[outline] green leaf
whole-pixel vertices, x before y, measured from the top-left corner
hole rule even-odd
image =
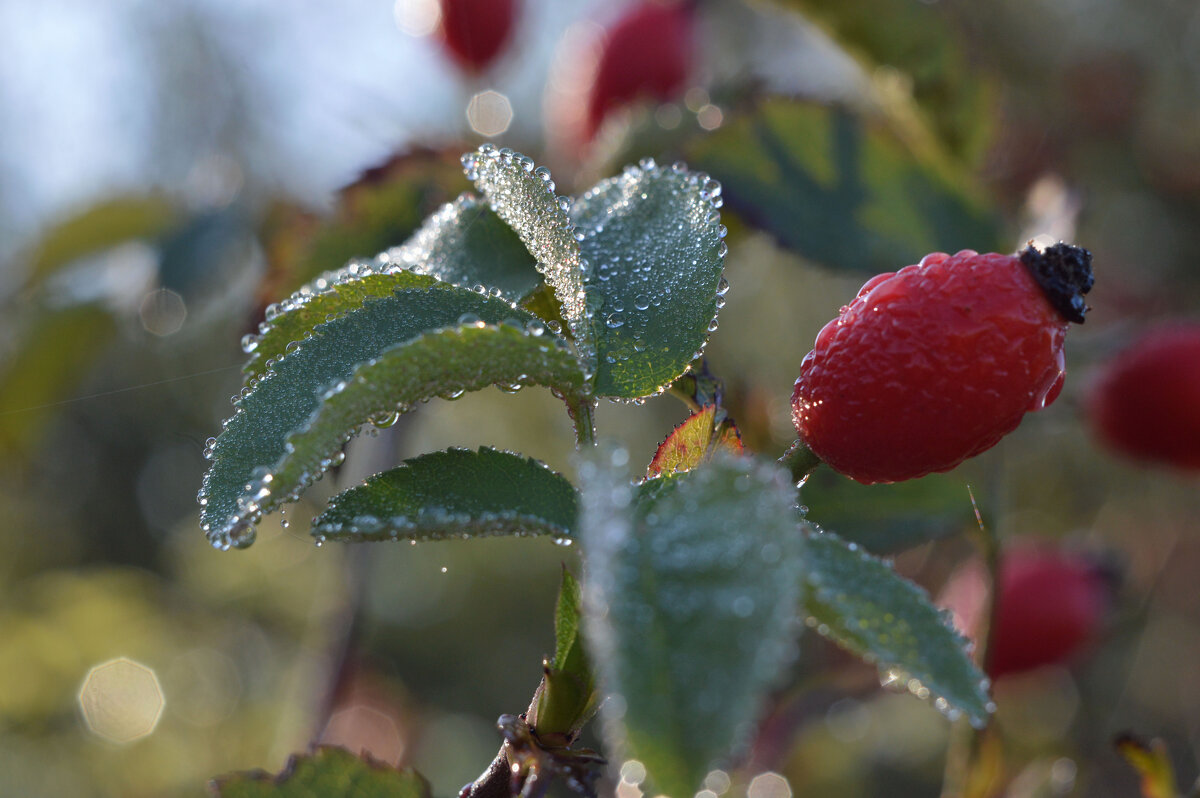
[[[822,527],[836,529],[843,540],[856,543],[876,555],[890,555],[932,541],[958,534],[976,523],[968,493],[960,478],[939,474],[898,483],[867,486],[846,478],[829,469],[817,469],[801,489],[802,502],[808,507],[807,518]]]
[[[488,289],[513,302],[521,302],[543,283],[535,261],[518,236],[486,203],[469,194],[464,194],[434,213],[406,243],[388,251],[383,258],[387,266],[398,266],[419,274],[427,274],[464,288]]]
[[[589,364],[595,357],[595,345],[585,301],[584,276],[585,266],[574,224],[567,213],[571,203],[570,198],[555,195],[555,185],[546,167],[535,167],[532,159],[506,148],[500,149],[486,142],[474,152],[464,155],[462,161],[466,175],[485,196],[495,213],[508,224],[524,243],[561,306],[561,313],[585,363]]]
[[[364,484],[341,493],[332,500],[328,509],[313,522],[312,534],[324,538],[348,540],[425,540],[464,536],[545,534],[569,539],[576,525],[577,501],[574,488],[566,479],[538,461],[517,454],[482,447],[478,451],[455,449],[427,454],[405,461],[401,466],[373,476]]]
[[[556,667],[563,668],[582,650],[581,621],[582,595],[580,585],[571,573],[564,568],[562,584],[556,604],[555,619],[555,635],[556,645],[553,663]]]
[[[302,482],[327,452],[335,449],[348,439],[348,431],[369,418],[390,419],[395,413],[407,411],[415,402],[438,395],[454,395],[498,384],[514,391],[529,384],[550,387],[563,397],[574,397],[583,389],[584,377],[577,360],[560,338],[529,333],[517,319],[515,324],[490,325],[480,322],[428,333],[387,350],[378,357],[359,366],[352,378],[329,389],[318,412],[288,439],[289,455],[274,474],[285,485]]]
[[[260,770],[221,777],[213,780],[212,787],[216,795],[222,798],[430,798],[429,783],[412,768],[396,769],[370,757],[360,758],[341,748],[321,747],[310,755],[292,756],[281,773],[272,775]]]
[[[266,361],[283,354],[288,344],[298,340],[329,317],[359,307],[368,296],[387,296],[399,289],[430,286],[435,279],[465,288],[495,292],[513,302],[521,302],[542,283],[532,258],[511,229],[480,201],[465,194],[433,214],[408,242],[370,260],[356,261],[339,270],[325,274],[298,290],[289,298],[268,308],[258,336],[248,336],[243,343],[253,354],[245,369],[249,382],[266,371]]]
[[[805,580],[808,588],[805,599],[809,625],[848,650],[877,665],[887,681],[900,684],[920,697],[933,699],[936,707],[952,719],[965,715],[973,725],[982,726],[994,708],[987,694],[988,682],[968,655],[968,642],[955,629],[945,613],[934,607],[925,591],[896,574],[888,564],[830,533],[814,532],[807,537]]]
[[[529,718],[539,735],[560,734],[572,740],[597,711],[601,697],[590,661],[585,650],[581,627],[582,619],[582,593],[578,581],[564,567],[562,584],[556,605],[555,618],[556,649],[554,659],[545,668],[543,682],[533,703],[534,709]]]
[[[69,392],[75,390],[102,352],[109,346],[116,332],[116,324],[111,314],[96,305],[83,305],[42,313],[26,328],[19,332],[19,344],[8,362],[0,363],[0,451],[24,451],[37,444],[47,423],[54,415]]]
[[[792,650],[802,568],[802,539],[793,517],[794,490],[783,471],[754,459],[718,454],[711,463],[689,472],[651,480],[635,490],[612,469],[593,462],[581,465],[582,503],[581,529],[589,575],[587,602],[588,639],[607,690],[619,696],[606,702],[614,745],[645,765],[652,786],[646,793],[691,796],[717,761],[730,757],[751,732],[764,695]]]
[[[731,115],[719,130],[696,140],[686,152],[690,161],[722,181],[726,202],[746,221],[772,234],[779,242],[804,257],[831,267],[876,272],[893,271],[934,251],[954,252],[965,247],[982,251],[1003,247],[1002,231],[995,216],[984,210],[965,177],[912,151],[883,126],[838,109],[778,98],[764,100],[748,112]]]
[[[715,451],[722,449],[740,455],[744,450],[738,431],[730,420],[716,421],[717,407],[709,404],[678,425],[659,447],[648,469],[648,477],[691,470],[710,458]]]
[[[405,290],[388,297],[368,299],[360,309],[319,326],[236,403],[237,411],[207,451],[213,460],[201,493],[202,524],[210,540],[218,547],[250,545],[254,524],[261,514],[290,499],[333,464],[330,458],[357,425],[374,415],[380,420],[421,399],[482,388],[495,382],[552,385],[565,395],[574,393],[584,380],[577,362],[557,336],[542,333],[542,321],[504,300],[439,283],[425,290]]]
[[[635,399],[661,392],[699,355],[712,329],[724,289],[722,277],[725,229],[720,225],[719,201],[721,186],[704,175],[681,167],[663,168],[648,158],[636,167],[627,167],[622,175],[603,181],[580,197],[571,208],[571,218],[583,236],[579,244],[588,268],[585,275],[588,308],[594,311],[597,346],[596,395]]]
[[[248,385],[266,373],[268,362],[285,354],[288,345],[299,341],[333,316],[357,309],[370,297],[388,297],[398,290],[430,287],[437,282],[434,278],[405,271],[389,274],[375,272],[368,267],[353,263],[338,272],[329,273],[281,302],[268,307],[257,336],[246,336],[242,346],[250,351],[251,357],[243,369]]]

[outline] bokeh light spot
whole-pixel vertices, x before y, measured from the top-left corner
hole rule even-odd
[[[78,700],[86,723],[91,732],[113,743],[126,744],[151,734],[157,725],[165,707],[165,699],[155,672],[151,668],[126,658],[118,658],[93,667],[88,673],[81,687]]]
[[[703,129],[711,131],[717,129],[723,123],[724,117],[722,110],[718,106],[711,104],[706,104],[697,111],[697,118],[700,125]]]
[[[704,781],[704,787],[705,789],[718,795],[724,794],[731,787],[731,779],[725,771],[717,769],[708,773]]]
[[[399,30],[411,36],[422,37],[431,34],[439,25],[441,18],[440,6],[437,0],[396,0],[393,9],[394,20]]]
[[[355,753],[367,753],[379,760],[393,764],[399,764],[406,747],[396,720],[388,713],[363,703],[358,703],[340,708],[332,714],[322,735],[322,743],[343,747]]]
[[[784,777],[774,772],[766,772],[757,776],[751,781],[747,793],[748,798],[791,798],[792,791],[788,782]]]
[[[629,760],[624,762],[620,770],[621,780],[624,782],[635,785],[639,785],[646,779],[646,770],[644,764],[637,760]]]
[[[162,337],[176,333],[182,327],[187,315],[186,303],[179,294],[169,289],[161,288],[146,294],[139,309],[139,316],[144,328],[154,335]]]
[[[483,136],[490,137],[501,135],[509,128],[513,118],[513,111],[508,96],[489,89],[476,94],[471,98],[466,111],[468,122],[473,130]]]

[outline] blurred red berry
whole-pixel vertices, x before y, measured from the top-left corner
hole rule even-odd
[[[1147,334],[1109,363],[1092,387],[1087,408],[1092,426],[1099,438],[1114,449],[1133,458],[1161,463],[1184,469],[1200,470],[1200,323],[1160,329]]]
[[[895,482],[953,468],[964,460],[985,451],[1018,426],[1024,414],[1052,403],[1061,388],[1064,372],[1063,346],[1068,320],[1082,322],[1086,308],[1082,296],[1093,284],[1088,252],[1061,243],[1041,252],[1030,247],[1017,256],[962,251],[952,256],[934,252],[915,265],[869,279],[852,302],[818,333],[813,351],[804,358],[792,398],[793,418],[800,439],[830,467],[862,483]]]
[[[1018,550],[1006,554],[1002,561],[999,578],[999,603],[995,629],[991,639],[988,673],[993,679],[1069,660],[1097,637],[1110,605],[1111,581],[1103,569],[1087,558],[1056,551]]]
[[[463,70],[470,72],[481,72],[495,60],[511,37],[517,12],[517,0],[440,0],[441,20],[438,33],[448,53]]]
[[[646,1],[631,6],[608,31],[597,65],[595,78],[588,96],[586,114],[586,139],[595,134],[607,113],[617,107],[644,98],[664,101],[679,93],[684,88],[692,66],[693,14],[690,2],[654,2]]]

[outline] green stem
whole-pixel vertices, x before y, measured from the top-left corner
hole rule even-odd
[[[951,740],[947,758],[941,798],[971,798],[978,789],[972,789],[971,777],[979,765],[984,742],[987,734],[986,730],[976,729],[965,721],[960,721]],[[999,586],[1000,548],[998,537],[984,526],[976,506],[977,528],[972,531],[971,538],[979,550],[988,573],[990,588],[989,593],[990,599],[984,628],[976,633],[976,659],[984,673],[989,671],[992,657],[994,633],[1000,605]],[[972,493],[971,500],[974,507],[975,501]]]
[[[823,461],[812,452],[806,444],[797,439],[780,458],[778,462],[790,471],[793,481],[799,484],[804,482],[808,477]]]
[[[694,392],[680,386],[678,381],[670,386],[667,392],[671,395],[680,400],[694,413],[699,412],[702,408],[696,401]]]
[[[568,403],[568,411],[574,423],[577,448],[582,449],[596,445],[595,428],[595,414],[596,402],[589,396],[576,395]]]

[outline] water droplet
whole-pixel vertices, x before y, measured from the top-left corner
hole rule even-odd
[[[369,420],[372,425],[380,429],[384,429],[392,427],[399,421],[401,414],[396,411],[391,411],[378,414],[371,416]]]
[[[247,521],[238,521],[230,527],[227,534],[227,538],[230,545],[236,548],[245,548],[253,544],[256,538],[256,530],[254,525]]]
[[[611,329],[615,329],[623,326],[624,320],[620,313],[611,313],[606,320],[606,326]]]

